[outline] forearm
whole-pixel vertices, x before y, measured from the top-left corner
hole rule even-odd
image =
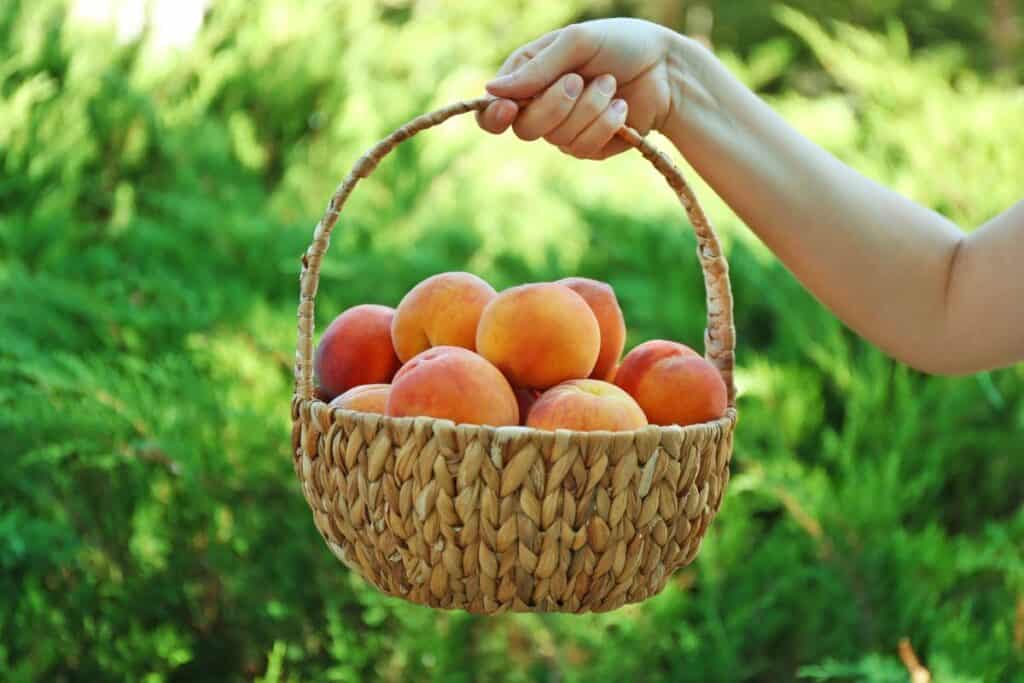
[[[696,170],[809,290],[855,331],[901,361],[934,372],[957,372],[949,363],[944,343],[952,334],[948,292],[964,237],[952,222],[858,174],[798,133],[727,71],[715,58],[687,38],[677,38],[671,64],[672,110],[661,128]]]

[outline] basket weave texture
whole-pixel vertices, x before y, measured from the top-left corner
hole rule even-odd
[[[434,418],[395,418],[332,408],[315,397],[313,385],[313,313],[321,261],[342,207],[355,186],[399,143],[456,115],[484,109],[490,98],[459,102],[416,118],[387,137],[362,156],[333,196],[302,262],[292,439],[294,468],[316,525],[331,551],[346,565],[382,591],[427,606],[483,613],[513,611],[604,612],[660,593],[675,570],[692,562],[720,505],[727,484],[736,421],[732,300],[727,266],[714,233],[689,186],[673,163],[630,127],[618,133],[652,163],[676,192],[695,230],[707,294],[706,358],[720,370],[728,388],[729,407],[721,419],[700,425],[647,428],[629,432],[550,432],[518,427],[462,425]]]

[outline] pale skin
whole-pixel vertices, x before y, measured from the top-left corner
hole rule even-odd
[[[626,150],[626,144],[614,134],[625,123],[645,134],[653,129],[663,133],[706,181],[812,293],[853,330],[897,360],[930,374],[963,375],[1011,365],[1024,359],[1024,200],[968,234],[944,217],[859,174],[802,135],[731,74],[706,48],[659,25],[632,19],[608,19],[570,26],[548,34],[516,50],[486,88],[497,100],[477,117],[482,128],[496,134],[511,128],[522,140],[544,139],[574,157],[599,160]]]

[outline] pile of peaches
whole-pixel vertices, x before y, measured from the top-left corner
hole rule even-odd
[[[640,344],[621,359],[626,337],[624,317],[611,285],[577,276],[554,282],[524,284],[498,292],[478,276],[463,272],[449,272],[428,277],[408,292],[395,309],[379,305],[358,305],[343,312],[326,329],[317,347],[314,361],[318,396],[333,407],[398,417],[425,416],[478,425],[522,425],[540,430],[627,431],[655,425],[686,425],[711,421],[724,415],[727,403],[726,385],[717,369],[691,348],[673,341],[653,340]]]

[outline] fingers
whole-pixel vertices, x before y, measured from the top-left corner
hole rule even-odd
[[[519,111],[518,104],[509,100],[494,100],[484,111],[476,113],[476,119],[481,128],[490,133],[499,134],[505,132],[515,119]]]
[[[625,142],[613,139],[626,120],[628,107],[625,101],[620,99],[615,99],[605,110],[570,143],[561,147],[562,151],[576,157],[586,159],[601,159],[623,150],[614,142]]]
[[[589,125],[599,118],[604,110],[608,108],[616,89],[616,79],[612,76],[607,74],[594,79],[586,88],[576,103],[568,117],[556,127],[550,130],[544,136],[547,141],[557,146],[566,146],[573,142]]]
[[[561,78],[544,92],[541,96],[526,105],[513,124],[513,128],[517,136],[526,141],[532,141],[544,136],[564,122],[570,115],[583,89],[583,80],[579,75],[571,73]]]
[[[552,43],[556,39],[558,31],[553,31],[523,46],[511,53],[497,73],[498,77],[511,73],[527,62],[534,58],[538,53]]]
[[[519,108],[516,102],[506,99],[499,99],[492,103],[482,112],[475,112],[476,119],[481,128],[490,133],[500,134],[506,131],[519,113]],[[497,73],[498,77],[511,73],[532,59],[535,55],[553,42],[556,38],[558,31],[553,31],[519,48],[508,57]]]
[[[490,93],[499,97],[514,99],[526,99],[537,95],[552,85],[561,75],[575,70],[593,57],[599,49],[599,45],[591,39],[586,29],[578,25],[573,25],[560,30],[554,34],[554,39],[533,57],[514,70],[493,80],[486,86]]]

